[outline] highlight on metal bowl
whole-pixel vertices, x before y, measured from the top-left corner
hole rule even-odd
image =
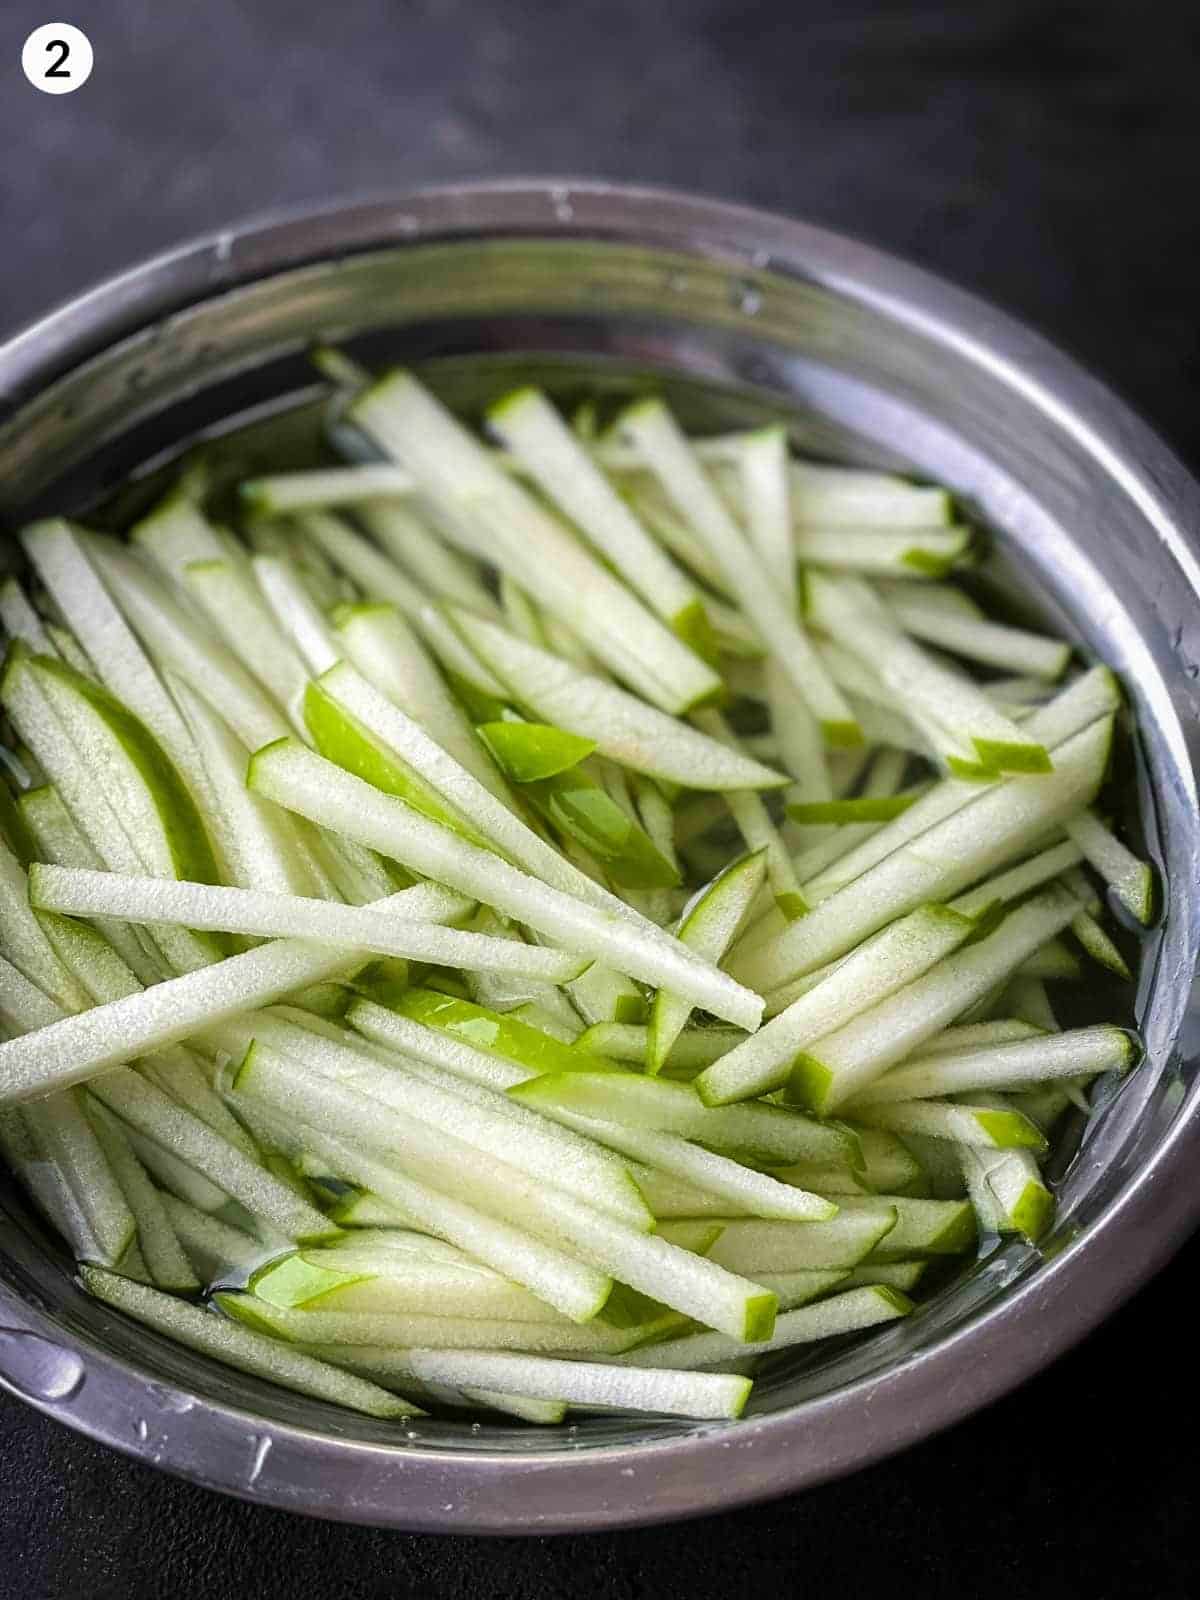
[[[759,1356],[892,1323],[1008,1237],[1044,1238],[1056,1207],[1046,1161],[1138,1058],[1129,981],[1156,898],[1155,876],[1113,823],[1129,758],[1120,691],[1110,670],[1000,614],[978,572],[980,540],[943,487],[795,458],[785,426],[690,438],[658,396],[564,411],[530,387],[503,396],[472,431],[408,371],[374,377],[338,351],[313,356],[330,385],[324,459],[232,482],[199,452],[121,539],[57,518],[24,529],[25,568],[0,589],[7,652],[0,689],[0,1149],[76,1259],[84,1286],[112,1307],[220,1361],[378,1418],[468,1410],[553,1426],[578,1409],[732,1420],[748,1403]]]

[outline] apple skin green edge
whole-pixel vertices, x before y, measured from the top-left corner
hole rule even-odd
[[[33,836],[10,794],[5,782],[0,778],[0,837],[23,866],[28,866],[35,857],[37,849]]]
[[[800,1107],[815,1115],[822,1115],[826,1101],[834,1082],[834,1073],[815,1057],[805,1052],[800,1052],[794,1060],[785,1091],[787,1103]]]
[[[796,1058],[784,1092],[785,1102],[818,1117],[827,1116],[829,1096],[836,1084],[836,1076],[822,1061],[807,1052],[801,1052]],[[1028,1148],[1036,1154],[1044,1153],[1047,1147],[1046,1138],[1031,1120],[1015,1110],[1000,1111],[981,1107],[963,1106],[963,1110],[970,1111],[979,1127],[996,1148]],[[871,1113],[864,1109],[861,1120],[871,1122]],[[920,1103],[931,1106],[937,1103],[931,1100]]]
[[[886,1235],[869,1255],[867,1261],[884,1263],[915,1258],[925,1259],[963,1254],[975,1245],[978,1235],[977,1220],[968,1200],[960,1203],[948,1202],[944,1204],[955,1205],[955,1209],[941,1229],[916,1246],[900,1243],[890,1246]]]
[[[495,1012],[486,1007],[430,989],[411,989],[396,1000],[392,1008],[411,1020],[443,1030],[485,1052],[512,1060],[540,1075],[563,1072],[627,1072],[622,1064],[565,1043],[507,1013]]]
[[[1048,1231],[1056,1210],[1056,1202],[1053,1193],[1039,1182],[1031,1180],[1026,1185],[1016,1203],[1011,1209],[1007,1220],[1010,1228],[1025,1237],[1031,1244],[1035,1244]]]
[[[478,724],[476,731],[506,776],[514,782],[524,784],[556,776],[576,766],[596,749],[594,741],[546,723],[500,720]]]
[[[788,818],[802,824],[853,823],[890,821],[902,814],[913,804],[916,797],[909,794],[881,797],[863,797],[841,800],[789,803],[786,808]]]
[[[198,809],[172,763],[148,729],[108,691],[61,661],[34,655],[18,641],[11,646],[0,683],[0,698],[11,675],[24,670],[51,679],[74,695],[90,715],[104,727],[151,796],[162,823],[164,837],[178,878],[212,884],[220,881],[213,852]]]
[[[697,599],[685,606],[671,621],[670,626],[679,638],[710,666],[717,667],[719,660],[720,648],[716,632],[702,601]],[[720,697],[722,692],[719,686],[701,699],[700,703],[711,703]]]
[[[642,827],[626,813],[594,779],[576,768],[538,781],[525,783],[522,790],[545,820],[576,841],[603,863],[613,881],[631,889],[677,888],[681,880],[678,870],[657,848]]]
[[[973,736],[972,741],[983,765],[989,768],[1012,773],[1047,773],[1053,770],[1053,764],[1049,754],[1043,745],[1018,743]]]
[[[927,549],[915,545],[904,552],[901,557],[902,564],[926,578],[936,580],[945,578],[960,564],[969,547],[969,540],[964,540],[963,548],[955,555],[940,555]]]
[[[981,1128],[995,1140],[997,1148],[1027,1148],[1038,1154],[1043,1154],[1047,1148],[1047,1140],[1038,1128],[1019,1111],[997,1111],[984,1108],[975,1110],[975,1118]]]
[[[431,786],[377,740],[361,723],[342,708],[322,687],[318,679],[307,685],[304,702],[305,722],[319,753],[384,792],[402,800],[424,815],[452,829],[476,844],[487,844]]]
[[[304,1305],[332,1290],[367,1281],[373,1275],[368,1273],[352,1273],[312,1264],[299,1253],[293,1253],[277,1261],[269,1263],[252,1274],[249,1280],[249,1288],[257,1297],[277,1306],[288,1308]]]

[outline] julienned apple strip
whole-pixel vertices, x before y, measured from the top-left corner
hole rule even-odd
[[[187,1347],[231,1366],[305,1394],[381,1418],[396,1418],[423,1414],[420,1408],[382,1388],[245,1327],[110,1272],[86,1266],[80,1270],[85,1287],[100,1300]]]
[[[538,602],[564,618],[603,662],[664,711],[679,712],[715,693],[720,679],[518,484],[505,474],[462,426],[411,374],[400,372],[383,379],[353,404],[350,414],[410,471],[426,494],[470,516],[477,523],[489,557],[521,583]]]
[[[1087,1077],[1127,1068],[1137,1056],[1131,1036],[1123,1029],[1103,1024],[965,1051],[943,1050],[931,1056],[916,1056],[886,1073],[853,1099],[855,1108],[896,1102],[930,1098],[942,1099],[979,1090],[1003,1090],[1066,1078]]]
[[[492,853],[478,847],[294,742],[286,739],[256,753],[247,779],[253,789],[313,821],[377,849],[416,871],[473,896],[559,942],[656,987],[665,987],[724,1019],[752,1029],[761,1019],[762,1003],[758,997],[631,912],[623,916],[588,905],[528,876]]]
[[[892,591],[887,597],[888,607],[905,631],[928,644],[999,670],[1029,674],[1052,681],[1060,677],[1070,660],[1071,648],[1067,643],[953,608],[937,601],[930,604],[923,591],[927,586],[908,584],[903,591]]]
[[[475,690],[491,697],[503,696],[503,688],[465,644],[448,621],[441,606],[372,543],[338,517],[316,512],[304,518],[305,535],[339,568],[349,575],[371,602],[384,602],[396,608],[419,634],[422,640],[447,672],[456,675]]]
[[[452,1176],[435,1185],[422,1173],[405,1171],[379,1151],[371,1151],[307,1123],[296,1123],[289,1128],[289,1144],[294,1153],[309,1152],[320,1158],[323,1169],[366,1191],[391,1219],[402,1218],[405,1226],[422,1229],[461,1248],[473,1258],[529,1290],[575,1322],[587,1322],[602,1309],[613,1287],[608,1273],[578,1258],[558,1240],[548,1240],[479,1208],[471,1197],[464,1197]],[[235,1103],[256,1106],[267,1103],[258,1096],[241,1098],[235,1093]],[[470,1170],[470,1147],[457,1146]]]
[[[700,1142],[708,1148],[766,1165],[808,1160],[857,1163],[859,1156],[856,1139],[849,1129],[838,1124],[822,1123],[771,1104],[749,1103],[710,1108],[702,1104],[690,1086],[635,1073],[585,1072],[551,1073],[525,1081],[508,1092],[513,1099],[555,1116],[559,1108],[588,1117],[671,1133]]]
[[[185,568],[184,583],[216,633],[275,700],[294,720],[308,677],[308,669],[297,651],[276,623],[257,586],[229,560],[194,561]]]
[[[89,538],[86,550],[135,633],[159,669],[173,671],[198,693],[215,702],[250,749],[288,731],[282,710],[203,621],[199,621],[166,587],[131,554],[111,540]]]
[[[626,1370],[614,1365],[487,1351],[436,1351],[411,1349],[404,1354],[412,1375],[425,1381],[488,1387],[501,1393],[564,1400],[576,1405],[599,1406],[704,1419],[725,1419],[739,1417],[751,1390],[750,1381],[740,1376],[664,1370]]]
[[[477,564],[448,541],[428,503],[417,498],[404,505],[395,501],[372,501],[359,508],[357,518],[393,561],[439,602],[466,604],[485,616],[498,616],[501,611]],[[310,516],[301,516],[301,529],[309,528]]]
[[[622,413],[614,429],[623,439],[636,445],[646,465],[655,473],[674,507],[700,539],[747,616],[774,655],[796,693],[805,701],[821,726],[827,743],[837,745],[860,743],[861,734],[847,703],[823,668],[786,595],[778,590],[763,562],[722,503],[674,419],[660,399],[637,401]]]
[[[307,939],[316,943],[353,948],[439,965],[508,973],[558,985],[580,975],[588,960],[565,952],[426,923],[413,922],[369,907],[344,906],[318,899],[169,880],[66,869],[34,863],[31,873],[30,898],[35,907],[77,916],[108,916],[150,925],[178,923],[189,927],[266,937]]]
[[[714,1106],[755,1097],[785,1084],[798,1052],[911,983],[961,945],[972,931],[970,921],[941,906],[924,906],[903,917],[857,947],[819,983],[703,1071],[693,1084],[704,1103]]]
[[[0,595],[14,647],[1,686],[25,767],[53,804],[0,805],[9,914],[1,923],[0,1145],[79,1255],[186,1292],[301,1239],[222,1306],[243,1328],[96,1277],[95,1291],[197,1347],[382,1415],[394,1402],[306,1355],[343,1340],[341,1366],[441,1404],[483,1403],[554,1423],[568,1403],[734,1416],[749,1386],[727,1370],[756,1351],[890,1321],[927,1259],[969,1249],[979,1228],[1039,1235],[1054,1203],[1037,1170],[1050,1122],[1080,1081],[1132,1059],[1131,1038],[1108,1027],[1059,1032],[1041,985],[1013,975],[1080,969],[1059,931],[1122,973],[1084,858],[1143,920],[1153,912],[1153,875],[1091,811],[1118,697],[1110,674],[1094,668],[1057,695],[1026,680],[984,684],[936,652],[1057,676],[1069,649],[991,621],[960,589],[927,578],[969,549],[948,496],[885,476],[791,463],[783,425],[713,441],[687,440],[661,401],[639,401],[620,417],[621,447],[596,441],[595,413],[569,426],[537,391],[508,396],[494,417],[509,450],[486,449],[409,375],[378,382],[326,352],[321,366],[342,389],[330,441],[369,460],[364,424],[404,464],[270,482],[243,546],[205,516],[206,472],[195,465],[132,532],[135,552],[60,523],[27,535],[57,610],[46,622],[11,584]],[[761,859],[720,872],[722,844],[676,826],[681,788],[769,848],[772,887],[795,893],[799,846],[810,913],[789,927],[757,889]],[[532,789],[576,774],[579,814],[529,826]],[[701,1374],[605,1359],[666,1335]],[[639,882],[605,842],[627,830],[667,875]],[[880,752],[871,768],[820,746],[854,737],[856,709]],[[760,792],[785,782],[753,756],[781,759],[794,818]],[[912,753],[973,781],[913,781]],[[807,1111],[847,1108],[845,1124],[756,1098],[780,1087]],[[679,852],[692,879],[718,874],[702,900],[684,906]],[[285,937],[221,960],[233,938]],[[771,718],[766,738],[746,738],[742,712]],[[695,1085],[629,1070],[622,1057],[667,1070]],[[433,881],[399,895],[403,863]],[[357,528],[326,508],[354,502]],[[201,803],[190,808],[167,751]],[[317,1251],[339,1223],[356,1234]],[[723,700],[715,650],[729,661]]]
[[[1151,866],[1137,857],[1092,812],[1087,811],[1066,824],[1068,834],[1095,869],[1111,887],[1113,892],[1135,919],[1143,925],[1149,924],[1154,914],[1154,874]]]
[[[505,1161],[530,1177],[573,1193],[587,1194],[589,1204],[621,1217],[632,1226],[647,1230],[652,1220],[625,1167],[613,1154],[530,1113],[501,1094],[439,1075],[407,1070],[402,1062],[384,1067],[365,1044],[358,1048],[305,1030],[281,1018],[264,1015],[246,1024],[254,1032],[257,1067],[271,1067],[276,1083],[285,1082],[288,1068],[298,1077],[295,1093],[302,1121],[305,1091],[314,1069],[351,1092],[351,1100],[341,1105],[344,1129],[349,1129],[348,1117],[363,1113],[360,1098],[378,1102],[374,1134],[367,1123],[358,1140],[370,1144],[385,1143],[395,1115],[403,1129],[413,1118],[479,1149],[484,1160],[489,1152],[502,1151]]]
[[[255,580],[277,625],[312,674],[322,674],[338,662],[339,652],[323,611],[304,579],[293,564],[277,556],[259,554],[253,557],[252,564]]]
[[[732,864],[693,899],[681,917],[676,936],[698,954],[715,963],[723,957],[742,924],[763,881],[767,866],[765,852],[758,852]],[[660,988],[655,997],[650,1016],[646,1068],[653,1075],[661,1071],[675,1043],[685,1027],[693,1007],[687,1002]]]
[[[793,1068],[789,1093],[808,1109],[826,1114],[841,1106],[938,1033],[1019,966],[1023,959],[1072,920],[1079,902],[1065,890],[1054,886],[1030,899],[1009,914],[994,932],[931,967],[925,974],[806,1049]]]
[[[1111,744],[1112,720],[1106,716],[1056,749],[1053,773],[1015,777],[981,791],[974,800],[901,847],[790,926],[773,941],[734,955],[729,968],[740,980],[763,992],[839,957],[882,926],[927,900],[945,900],[1013,857],[1046,830],[1071,818],[1090,803],[1102,780]]]
[[[179,712],[143,650],[97,574],[81,538],[66,520],[56,519],[35,524],[23,531],[22,542],[38,573],[108,690],[148,727],[181,770],[203,794],[207,784],[206,775]]]
[[[776,1302],[773,1294],[593,1208],[563,1191],[545,1192],[499,1158],[484,1163],[478,1153],[449,1135],[420,1132],[420,1125],[412,1123],[402,1131],[395,1124],[386,1131],[387,1144],[430,1185],[449,1187],[475,1201],[479,1208],[568,1251],[580,1259],[668,1305],[741,1338],[773,1323]],[[280,1071],[265,1055],[253,1051],[234,1087],[294,1116],[300,1110],[311,1127],[313,1118],[361,1139],[364,1125],[351,1099],[362,1101],[362,1117],[370,1118],[372,1101],[331,1083],[305,1081],[303,1074]]]
[[[1052,764],[1044,745],[1002,714],[972,682],[947,669],[908,637],[864,581],[843,576],[810,574],[806,592],[809,618],[880,675],[882,681],[900,704],[930,719],[954,738],[974,747],[979,762],[994,769],[1023,772],[1049,772]]]
[[[365,952],[293,939],[276,941],[164,982],[129,997],[63,1018],[22,1037],[0,1042],[0,1105],[17,1103],[84,1080],[163,1045],[176,1043],[214,1023],[282,999],[298,990],[361,966]],[[418,885],[377,904],[376,910],[428,909],[441,892],[434,886]]]
[[[371,779],[379,775],[376,769],[394,765],[437,794],[450,809],[448,824],[488,843],[521,868],[580,900],[633,917],[628,907],[570,863],[452,757],[411,718],[344,661],[312,683],[306,696],[306,719],[322,754]]]
[[[740,1343],[720,1333],[696,1333],[650,1345],[614,1357],[614,1363],[623,1367],[648,1370],[705,1368],[734,1358],[757,1355],[890,1322],[909,1314],[912,1303],[899,1291],[881,1284],[845,1291],[815,1305],[792,1310],[777,1317],[775,1332],[770,1338],[750,1344]]]
[[[18,579],[10,574],[0,581],[0,624],[10,639],[23,642],[34,654],[55,656],[58,652],[43,620],[33,606]]]
[[[458,699],[453,695],[411,622],[400,610],[390,605],[367,604],[342,606],[333,614],[334,631],[347,659],[367,681],[418,724],[445,751],[504,804],[512,806],[514,796],[477,736]]]
[[[97,1097],[131,1127],[163,1146],[173,1157],[218,1181],[222,1189],[272,1225],[285,1239],[323,1238],[337,1231],[335,1226],[252,1159],[150,1082],[126,1067],[104,1074],[93,1086]],[[101,1006],[69,1016],[6,963],[0,965],[0,1012],[12,1030],[33,1029],[5,1042],[4,1049],[47,1036],[112,1008]],[[164,984],[131,998],[137,1001],[171,986]],[[37,1103],[51,1108],[63,1098],[58,1096]],[[34,1116],[45,1115],[35,1107]]]
[[[587,451],[543,394],[527,387],[504,396],[487,410],[487,425],[505,447],[521,462],[542,490],[588,538],[653,612],[686,640],[690,629],[705,622],[700,592],[648,534]]]
[[[389,464],[366,464],[358,466],[274,473],[243,481],[239,493],[252,512],[274,517],[314,508],[324,508],[380,499],[390,499],[412,495],[415,486],[410,476],[400,468]]]
[[[158,1287],[182,1293],[196,1292],[201,1285],[177,1236],[160,1192],[153,1183],[132,1147],[119,1119],[91,1095],[83,1095],[84,1112],[136,1222],[137,1240],[151,1277]]]
[[[463,638],[506,686],[515,702],[543,721],[594,740],[598,750],[628,768],[700,790],[775,788],[784,782],[783,775],[700,732],[623,689],[490,621],[460,607],[449,613]]]
[[[214,794],[214,842],[229,878],[243,888],[275,893],[328,896],[329,881],[310,845],[306,844],[297,820],[253,795],[244,784],[249,751],[222,716],[181,680],[168,674],[167,680],[209,772]]]
[[[805,895],[813,906],[864,873],[902,845],[921,836],[938,823],[979,799],[981,784],[950,778],[938,783],[899,818],[881,828],[825,872],[805,884]],[[1038,739],[1054,757],[1058,747],[1100,719],[1113,714],[1121,704],[1117,682],[1109,669],[1100,665],[1089,670],[1032,715],[1024,726],[1027,732]]]
[[[635,1161],[647,1163],[654,1172],[682,1180],[699,1191],[702,1201],[710,1198],[748,1215],[798,1221],[825,1220],[837,1213],[836,1203],[761,1172],[674,1134],[577,1114],[567,1107],[541,1100],[536,1106],[545,1116]]]
[[[343,1345],[350,1354],[355,1348],[424,1346],[441,1349],[484,1348],[566,1355],[576,1353],[598,1357],[611,1356],[638,1343],[640,1330],[616,1330],[600,1322],[578,1325],[562,1320],[537,1322],[527,1320],[397,1311],[342,1311],[333,1309],[278,1306],[249,1293],[222,1291],[215,1296],[218,1307],[237,1322],[273,1336],[292,1346]]]

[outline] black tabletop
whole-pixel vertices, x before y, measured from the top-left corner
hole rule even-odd
[[[79,92],[50,99],[27,85],[18,64],[25,34],[62,13],[29,0],[6,0],[0,25],[0,332],[114,269],[188,234],[265,207],[444,179],[533,172],[662,181],[797,213],[874,240],[983,292],[1042,327],[1114,383],[1200,468],[1196,84],[1200,23],[1196,8],[1091,0],[577,0],[348,0],[321,5],[282,0],[77,0],[64,11],[94,43],[95,72]],[[1191,1402],[1190,1274],[1200,1263],[1197,1244],[1085,1345],[1015,1396],[908,1454],[821,1490],[727,1517],[613,1536],[520,1541],[414,1537],[318,1524],[226,1500],[128,1463],[0,1396],[0,1598],[27,1600],[152,1596],[545,1600],[585,1595],[630,1600],[783,1592],[1106,1600],[1117,1595],[1189,1600],[1200,1591]]]

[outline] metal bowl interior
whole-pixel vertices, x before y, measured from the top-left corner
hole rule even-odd
[[[1200,636],[1200,574],[1188,539],[1200,523],[1200,491],[1159,442],[1110,395],[1044,342],[982,304],[873,251],[800,224],[658,191],[533,184],[441,191],[237,230],[149,264],[50,317],[0,352],[0,514],[9,528],[46,509],[118,515],[151,494],[169,462],[200,434],[226,438],[240,456],[304,457],[314,446],[319,395],[303,352],[314,339],[342,339],[373,363],[414,362],[467,414],[520,377],[564,395],[598,384],[616,395],[653,382],[698,426],[726,427],[786,413],[800,447],[822,458],[898,468],[950,484],[971,514],[996,532],[995,579],[1120,673],[1137,718],[1140,818],[1171,893],[1145,954],[1136,1005],[1148,1059],[1090,1123],[1061,1177],[1059,1222],[1041,1253],[1015,1243],[980,1261],[904,1324],[841,1349],[769,1362],[747,1421],[728,1426],[586,1418],[558,1431],[423,1420],[402,1431],[289,1395],[180,1350],[85,1298],[66,1260],[15,1190],[0,1194],[0,1381],[57,1418],[123,1450],[225,1491],[328,1517],[417,1529],[517,1533],[614,1526],[702,1513],[815,1482],[890,1452],[989,1401],[1069,1346],[1169,1256],[1200,1214],[1190,1170],[1199,1150],[1193,989],[1200,924],[1195,767]]]

